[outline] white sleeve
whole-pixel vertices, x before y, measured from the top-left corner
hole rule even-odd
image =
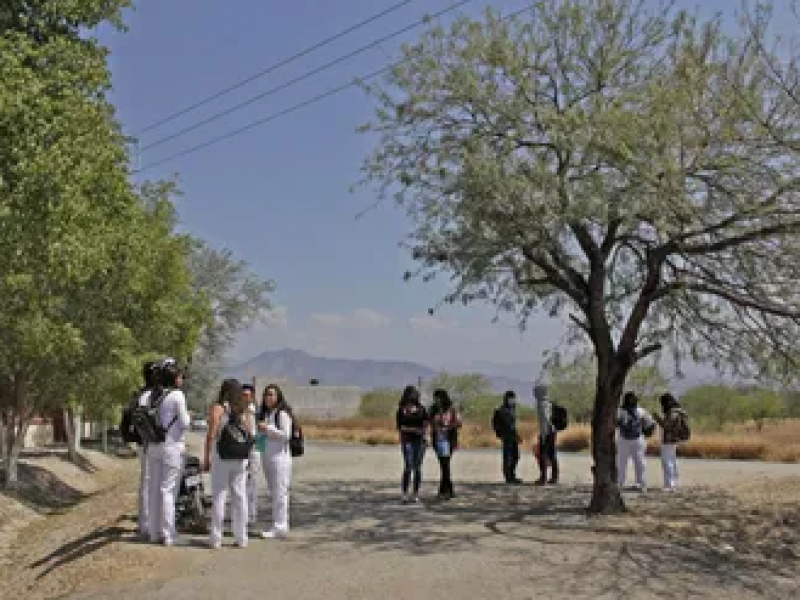
[[[276,428],[273,422],[269,422],[266,432],[266,435],[270,438],[286,442],[288,442],[291,437],[292,425],[292,420],[288,413],[282,410],[279,417],[281,428]]]
[[[176,406],[177,421],[184,430],[189,428],[191,420],[187,407],[187,402],[184,393],[181,391],[177,391]]]

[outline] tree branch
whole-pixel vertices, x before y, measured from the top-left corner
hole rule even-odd
[[[794,221],[787,223],[783,223],[764,227],[747,232],[740,235],[732,236],[718,241],[703,244],[685,245],[679,242],[668,242],[663,249],[671,253],[678,251],[691,255],[714,254],[730,248],[742,245],[776,235],[782,235],[800,232],[800,221]]]
[[[662,349],[662,343],[654,343],[643,347],[635,352],[633,356],[633,364]]]

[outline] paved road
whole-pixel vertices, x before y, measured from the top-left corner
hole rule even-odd
[[[215,553],[202,547],[202,539],[191,548],[151,549],[181,564],[179,570],[141,582],[77,595],[73,599],[251,599],[412,600],[445,597],[473,599],[693,597],[712,598],[789,598],[796,592],[796,582],[781,569],[744,563],[687,545],[667,543],[654,536],[626,535],[623,521],[588,519],[582,511],[588,499],[590,459],[585,455],[562,456],[563,483],[556,488],[510,487],[498,483],[499,452],[462,451],[453,459],[457,498],[449,503],[435,503],[436,460],[431,456],[426,457],[422,505],[404,506],[399,503],[397,484],[401,462],[398,449],[313,444],[302,459],[296,460],[291,509],[293,531],[289,541],[252,540],[249,549],[241,550],[228,545]],[[682,460],[682,484],[723,486],[735,481],[800,474],[798,465]],[[687,489],[671,496],[654,490],[645,497],[631,493],[628,498],[635,507],[666,501],[692,508],[698,489]],[[650,460],[648,478],[654,487],[659,484],[660,463]],[[521,477],[533,480],[533,457],[524,456]]]

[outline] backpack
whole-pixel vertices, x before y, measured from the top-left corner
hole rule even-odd
[[[133,443],[141,445],[142,443],[142,439],[140,435],[133,425],[132,416],[132,412],[138,404],[141,393],[136,393],[130,403],[123,409],[119,430],[124,443],[128,444]]]
[[[138,434],[143,444],[160,444],[165,442],[167,432],[177,420],[177,414],[165,428],[161,423],[160,418],[160,406],[171,391],[170,389],[163,389],[157,397],[153,399],[156,390],[151,391],[146,406],[139,405],[138,401],[131,411],[130,416],[133,427]]]
[[[292,428],[289,441],[289,445],[290,455],[293,457],[299,457],[304,455],[304,439],[302,429],[297,420],[296,416],[292,415]],[[281,412],[279,409],[275,416],[275,421],[276,427],[280,428],[278,419]]]
[[[635,440],[642,436],[643,430],[642,420],[636,409],[632,411],[625,409],[622,410],[627,414],[628,418],[624,419],[620,419],[620,425],[619,425],[621,437],[627,440]]]
[[[551,423],[556,430],[557,431],[562,431],[566,429],[568,425],[568,413],[566,408],[556,403],[552,403],[552,408]]]
[[[229,413],[227,421],[221,430],[217,442],[217,452],[221,460],[245,460],[250,457],[250,453],[255,442],[254,436],[250,432],[244,425],[239,417]]]
[[[501,412],[501,408],[496,408],[493,414],[492,423],[492,427],[494,431],[497,438],[503,438],[505,432],[506,426],[505,420]]]
[[[675,431],[678,442],[685,442],[690,440],[691,436],[691,431],[688,414],[682,409],[677,409],[676,412],[678,418],[676,420]]]

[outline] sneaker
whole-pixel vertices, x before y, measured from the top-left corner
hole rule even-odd
[[[260,536],[264,539],[283,539],[287,537],[288,533],[273,529],[271,530],[262,532]]]
[[[421,502],[419,497],[415,495],[412,499],[411,502],[415,504],[419,504]]]
[[[534,482],[534,486],[543,486],[546,484],[546,480],[542,478],[539,479],[538,479]]]

